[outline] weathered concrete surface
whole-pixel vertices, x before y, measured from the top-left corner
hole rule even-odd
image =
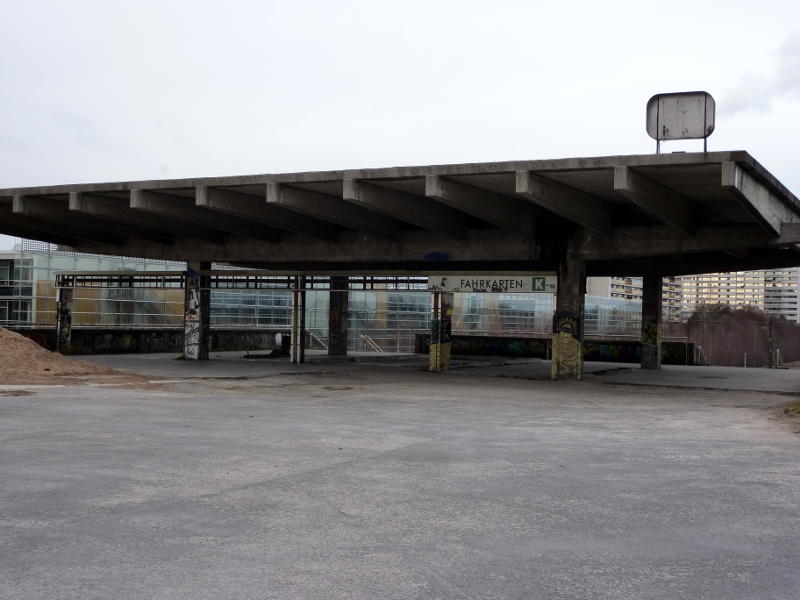
[[[704,367],[673,365],[665,365],[658,371],[642,369],[639,364],[608,362],[584,362],[584,372],[590,382],[627,386],[640,386],[718,391],[746,391],[758,393],[767,392],[779,394],[800,396],[800,369],[776,369],[756,368],[748,369],[728,367]],[[532,360],[509,360],[508,364],[492,365],[480,365],[479,371],[481,376],[535,380],[545,380],[549,374],[549,361]],[[471,361],[462,360],[459,374],[472,375]]]
[[[237,263],[242,266],[322,274],[419,272],[493,272],[558,270],[558,243],[574,235],[576,260],[584,262],[588,275],[670,275],[791,266],[799,264],[792,245],[800,243],[800,201],[745,151],[618,156],[401,167],[150,181],[82,184],[0,189],[0,232],[67,245],[84,252],[181,260]]]
[[[800,395],[800,371],[796,369],[776,369],[756,368],[748,369],[728,367],[689,367],[669,365],[663,367],[659,373],[639,369],[634,366],[629,370],[615,370],[613,367],[601,376],[608,383],[626,385],[655,385],[679,388],[734,390],[760,392],[767,391]]]
[[[30,396],[0,396],[0,537],[0,598],[192,598],[467,598],[784,599],[800,597],[800,542],[798,454],[800,437],[770,416],[769,406],[789,399],[780,395],[602,384],[607,378],[646,373],[637,369],[590,376],[603,365],[587,363],[587,382],[566,384],[489,376],[550,367],[543,361],[429,374],[417,359],[380,365],[354,362],[289,365],[275,361],[248,362],[233,373],[253,379],[182,379],[168,389],[118,390],[87,386],[30,389]],[[205,377],[231,371],[232,359],[199,363],[138,357],[102,356],[103,363],[158,365],[163,375]]]

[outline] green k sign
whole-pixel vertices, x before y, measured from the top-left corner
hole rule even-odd
[[[532,277],[532,290],[535,292],[547,292],[547,277]]]

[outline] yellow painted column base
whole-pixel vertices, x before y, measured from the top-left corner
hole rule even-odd
[[[437,343],[432,343],[430,346],[429,369],[431,372],[435,372],[439,371],[441,348],[441,344]]]
[[[431,344],[430,349],[430,353],[429,370],[433,372],[439,372],[449,370],[451,362],[451,342]]]
[[[570,334],[565,332],[552,334],[552,344],[551,379],[556,380],[582,380],[582,343]]]

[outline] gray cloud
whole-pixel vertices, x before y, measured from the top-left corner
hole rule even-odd
[[[730,115],[749,111],[768,113],[776,100],[783,98],[800,99],[800,32],[796,32],[785,41],[777,54],[773,68],[767,73],[754,74],[749,72],[744,75],[736,86],[728,91],[724,97],[724,108]]]

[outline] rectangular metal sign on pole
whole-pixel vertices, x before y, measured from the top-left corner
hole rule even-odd
[[[543,274],[538,273],[525,275],[471,274],[428,275],[428,287],[429,291],[471,293],[557,293],[557,276],[553,274]]]
[[[713,132],[715,128],[715,101],[711,95],[703,91],[685,92],[658,94],[648,100],[646,111],[646,128],[648,133],[657,143],[657,153],[660,153],[660,142],[668,140],[697,139],[704,139],[704,152],[707,151],[707,139]]]

